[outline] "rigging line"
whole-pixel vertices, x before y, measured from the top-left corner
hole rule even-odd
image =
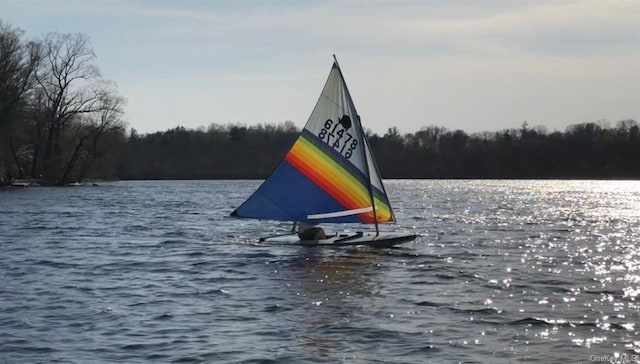
[[[338,108],[342,107],[341,106],[340,103],[331,98],[323,93],[322,92],[321,97],[323,97],[329,101]]]
[[[360,130],[360,141],[363,146],[362,153],[368,185],[369,197],[372,205],[374,220],[376,231],[376,236],[379,236],[379,231],[377,211],[371,180],[371,172],[369,166],[369,161],[367,157],[367,153],[372,154],[368,149],[369,149],[361,122],[359,114],[358,114],[352,99],[345,80],[335,54],[333,55],[334,61],[339,73],[342,87],[343,87],[348,102],[348,106],[354,113],[355,118]]]

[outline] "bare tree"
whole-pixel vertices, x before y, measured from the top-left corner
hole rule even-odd
[[[20,137],[24,135],[25,124],[19,122],[25,120],[24,116],[27,106],[29,94],[33,89],[35,71],[39,63],[41,55],[40,50],[40,44],[36,42],[24,42],[22,31],[5,24],[0,19],[0,162],[0,172],[6,173],[10,170],[17,170],[19,176],[24,174],[20,152],[26,142]],[[15,167],[4,167],[5,164]]]
[[[23,32],[4,24],[0,20],[0,124],[4,124],[8,122],[8,117],[17,107],[26,94],[33,88],[34,74],[40,60],[40,48],[38,43],[34,42],[29,42],[25,43],[22,39]]]
[[[99,156],[99,142],[102,136],[114,130],[123,130],[125,125],[121,118],[123,111],[124,99],[118,95],[114,88],[110,88],[111,83],[105,83],[98,95],[97,111],[84,115],[70,126],[75,144],[69,158],[67,159],[62,180],[65,184],[73,176],[81,180],[93,161]],[[77,170],[75,176],[73,174],[75,168]]]
[[[34,159],[41,158],[42,163],[34,172],[42,175],[44,184],[65,184],[66,166],[65,157],[69,157],[63,148],[67,146],[62,143],[63,134],[71,123],[80,121],[83,115],[100,112],[104,105],[105,92],[98,68],[94,64],[96,56],[91,47],[88,36],[81,34],[67,34],[51,33],[46,35],[43,42],[44,56],[41,66],[36,73],[36,78],[41,105],[37,122],[37,129],[42,131],[43,138],[40,145],[37,149],[42,156],[36,155]]]

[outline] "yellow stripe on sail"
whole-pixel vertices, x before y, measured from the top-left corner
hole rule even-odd
[[[323,188],[347,209],[354,209],[371,206],[369,192],[365,185],[353,175],[330,155],[326,153],[312,142],[304,137],[300,137],[295,143],[290,152],[298,163],[295,165],[298,169],[315,183]],[[379,221],[391,221],[391,216],[390,209],[388,203],[375,196],[377,217]],[[373,212],[363,214],[369,216],[369,220],[373,220]]]

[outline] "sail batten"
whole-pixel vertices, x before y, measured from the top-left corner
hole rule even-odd
[[[394,222],[394,218],[389,201],[359,118],[336,59],[333,65],[319,98],[301,133],[275,170],[249,198],[233,212],[233,216],[251,218],[298,221],[360,223]]]
[[[373,211],[373,207],[367,207],[358,209],[351,210],[339,211],[328,213],[308,215],[309,220],[328,218],[342,217],[345,216],[360,214]]]

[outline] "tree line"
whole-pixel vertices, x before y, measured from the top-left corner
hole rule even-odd
[[[516,129],[470,134],[457,130],[451,131],[443,127],[432,126],[423,128],[415,133],[400,134],[396,127],[390,128],[382,137],[368,130],[367,136],[383,178],[495,178],[640,179],[640,130],[636,120],[621,120],[613,128],[603,121],[577,124],[568,127],[565,132],[548,132],[541,126],[530,128],[526,122]],[[123,155],[113,177],[125,179],[228,179],[265,178],[280,161],[301,131],[290,121],[276,125],[247,126],[235,124],[220,125],[215,124],[195,130],[178,127],[170,130],[140,136],[134,130],[122,146]]]
[[[283,157],[301,130],[291,122],[248,126],[240,124],[214,124],[196,129],[177,127],[169,130],[141,135],[133,129],[128,131],[122,119],[124,102],[113,83],[102,77],[96,65],[96,56],[86,35],[50,33],[38,39],[27,40],[21,30],[0,21],[0,181],[6,183],[15,178],[36,180],[44,185],[65,185],[70,182],[91,179],[230,179],[265,178]],[[570,125],[564,132],[556,131],[550,133],[542,126],[530,128],[526,121],[518,128],[471,134],[435,126],[425,127],[414,133],[402,134],[393,126],[382,137],[367,130],[368,138],[383,178],[612,178],[640,179],[640,132],[636,120],[620,120],[614,127],[603,121]]]
[[[468,135],[462,130],[449,131],[441,127],[426,127],[414,134],[400,135],[394,127],[382,137],[374,135],[371,139],[372,148],[378,159],[383,175],[395,178],[546,178],[575,179],[640,179],[640,132],[636,120],[621,120],[613,128],[605,121],[582,123],[569,126],[565,132],[556,131],[549,133],[541,125],[531,129],[526,121],[519,128]]]

